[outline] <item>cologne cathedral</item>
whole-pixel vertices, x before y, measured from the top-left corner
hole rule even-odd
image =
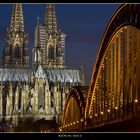
[[[0,120],[3,121],[10,122],[14,126],[19,126],[19,120],[24,123],[24,120],[31,118],[35,121],[42,119],[42,118],[49,121],[55,119],[58,124],[61,119],[61,115],[64,109],[65,101],[69,92],[71,87],[79,85],[84,85],[84,74],[82,68],[78,69],[70,69],[65,66],[65,39],[66,35],[58,28],[56,19],[55,6],[54,4],[48,4],[46,8],[44,23],[40,24],[39,19],[35,28],[34,41],[34,46],[32,52],[32,67],[29,63],[31,59],[29,52],[29,45],[28,47],[29,38],[28,34],[25,30],[24,23],[24,18],[22,8],[22,4],[14,4],[13,7],[10,25],[7,29],[6,40],[6,45],[3,50],[2,61],[2,65],[0,69]]]

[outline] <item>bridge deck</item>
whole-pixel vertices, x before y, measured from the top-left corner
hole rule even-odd
[[[113,122],[100,126],[92,128],[87,128],[82,131],[89,132],[140,132],[140,113],[137,113],[137,114],[129,119],[128,119],[121,121],[117,121],[113,123]]]

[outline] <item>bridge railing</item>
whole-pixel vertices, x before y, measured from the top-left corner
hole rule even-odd
[[[110,111],[111,112],[108,112],[107,116],[105,116],[102,114],[99,115],[101,116],[97,116],[96,113],[94,116],[90,116],[86,118],[81,118],[80,120],[69,123],[64,125],[60,127],[59,128],[59,132],[80,132],[88,130],[92,128],[95,128],[100,127],[106,125],[112,124],[114,123],[121,122],[132,119],[136,113],[140,111],[140,104],[137,102],[136,102],[132,105],[130,104],[128,109],[124,108],[115,109]]]

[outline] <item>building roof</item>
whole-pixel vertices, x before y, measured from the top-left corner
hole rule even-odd
[[[57,81],[58,82],[63,82],[61,83],[65,82],[68,83],[66,82],[71,83],[81,83],[81,75],[80,70],[63,69],[46,69],[47,76],[49,77],[49,81],[53,82]]]
[[[64,83],[80,83],[82,82],[81,77],[81,72],[80,70],[66,69],[43,69],[41,65],[40,65],[37,70],[36,70],[34,74],[35,78],[44,78],[48,79],[49,82],[53,83],[57,82]],[[15,81],[22,82],[28,82],[28,79],[29,81],[31,75],[33,74],[33,70],[31,69],[14,69],[4,68],[0,68],[0,81],[4,82],[7,81],[13,81],[17,82]]]
[[[32,71],[31,69],[12,69],[4,68],[0,68],[0,81],[4,81],[2,82],[9,81],[28,81],[30,75]]]

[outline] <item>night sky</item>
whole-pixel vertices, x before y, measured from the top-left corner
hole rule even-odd
[[[98,49],[100,43],[107,24],[109,20],[115,11],[119,6],[119,4],[56,4],[56,14],[58,26],[67,36],[66,38],[66,42],[65,63],[68,68],[73,68],[77,69],[81,67],[82,64],[84,67],[85,74],[86,84],[89,84],[96,56]],[[37,23],[37,16],[41,17],[40,18],[40,23],[44,22],[45,10],[46,4],[23,4],[23,9],[25,28],[29,35],[29,45],[30,53],[31,55],[31,51],[34,46],[34,30]],[[12,10],[12,4],[0,4],[0,58],[3,47],[5,47],[5,42],[6,30],[10,23]]]

